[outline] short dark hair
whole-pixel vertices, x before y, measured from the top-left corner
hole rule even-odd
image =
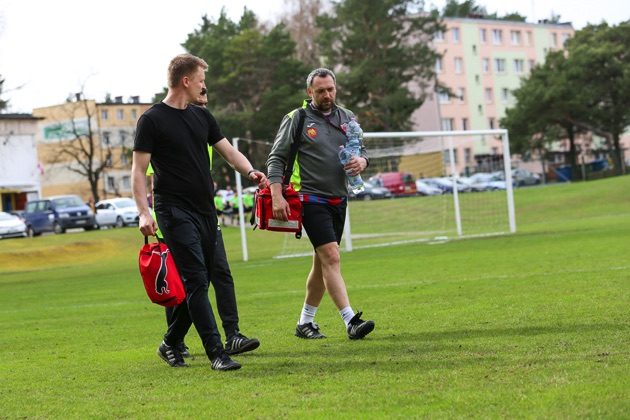
[[[312,86],[313,79],[316,77],[324,77],[331,76],[335,84],[336,84],[336,77],[334,73],[330,70],[326,68],[317,68],[309,73],[306,80],[306,86],[307,88]]]
[[[172,59],[168,67],[168,86],[172,88],[176,86],[184,77],[193,74],[199,66],[205,70],[209,69],[207,63],[202,59],[191,54],[180,54]]]

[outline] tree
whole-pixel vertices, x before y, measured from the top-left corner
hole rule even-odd
[[[283,115],[300,105],[303,99],[304,83],[308,68],[295,58],[295,44],[291,39],[283,23],[279,24],[268,30],[259,24],[253,12],[245,10],[239,22],[232,22],[223,10],[216,23],[203,16],[201,27],[190,34],[183,45],[191,53],[204,59],[210,66],[206,78],[208,90],[208,106],[219,122],[224,133],[229,138],[262,139],[267,142],[272,142]],[[246,144],[244,150],[254,165],[263,166],[269,149],[262,148],[258,149]],[[229,178],[226,182],[231,182],[231,174],[222,162],[214,161],[220,165],[216,169]]]
[[[59,123],[53,135],[57,137],[57,142],[53,145],[54,154],[47,160],[46,164],[61,164],[66,170],[76,173],[88,181],[94,202],[98,202],[100,198],[98,188],[101,177],[106,169],[112,167],[112,150],[110,144],[101,144],[93,126],[95,122],[96,111],[93,101],[86,100],[82,92],[75,95],[77,100],[67,102],[64,106],[64,112],[67,123]]]
[[[317,19],[322,30],[319,39],[327,64],[336,70],[339,88],[338,100],[356,112],[365,131],[403,131],[411,128],[410,116],[424,101],[428,89],[436,84],[435,65],[438,54],[429,46],[434,32],[444,29],[435,15],[421,12],[422,1],[398,0],[344,0],[335,4],[332,14],[326,14]]]
[[[545,63],[534,68],[531,73],[513,93],[516,100],[515,107],[507,109],[505,117],[501,121],[501,125],[509,130],[512,151],[523,154],[532,149],[542,152],[548,143],[565,138],[569,141],[568,159],[573,171],[574,179],[578,176],[576,136],[583,128],[576,123],[586,118],[587,110],[585,99],[582,91],[575,89],[575,85],[568,75],[570,65],[563,51],[554,51],[547,55]]]
[[[3,87],[5,81],[0,74],[0,112],[2,112],[6,109],[8,105],[8,101],[2,99]]]
[[[326,7],[323,0],[284,0],[288,5],[288,10],[285,14],[282,19],[292,39],[296,44],[296,55],[298,60],[312,68],[316,68],[320,66],[321,52],[319,45],[316,41],[317,37],[321,31],[317,26],[317,18]]]
[[[610,28],[605,22],[599,25],[590,25],[575,33],[575,37],[568,42],[569,60],[568,72],[573,84],[582,92],[589,110],[588,115],[579,122],[583,127],[603,136],[611,143],[615,168],[618,174],[625,173],[625,165],[620,140],[621,136],[630,124],[630,55],[627,50],[630,43],[630,20]]]
[[[442,12],[442,16],[447,17],[463,17],[482,18],[487,15],[486,8],[483,6],[479,5],[473,0],[467,0],[460,3],[456,0],[448,0],[445,5]]]
[[[467,0],[460,3],[456,0],[448,0],[442,11],[441,15],[444,17],[459,17],[466,18],[489,19],[513,21],[525,22],[527,18],[516,12],[509,13],[501,17],[498,16],[496,12],[491,14],[488,13],[485,7],[477,4],[475,0]]]

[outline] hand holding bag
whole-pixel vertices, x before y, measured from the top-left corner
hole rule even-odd
[[[154,243],[148,243],[148,237],[145,236],[143,245],[139,253],[139,268],[146,292],[150,300],[154,303],[164,306],[177,306],[185,300],[186,294],[183,283],[174,262],[173,258],[167,245],[160,239]]]
[[[286,232],[294,232],[297,239],[301,238],[302,230],[302,205],[299,195],[294,189],[292,185],[289,181],[293,171],[293,166],[299,146],[302,132],[306,115],[304,108],[300,108],[297,113],[298,122],[295,134],[292,140],[289,156],[287,160],[288,163],[284,173],[282,189],[283,196],[289,205],[290,211],[289,220],[285,221],[273,218],[273,208],[270,187],[257,190],[255,196],[255,207],[251,221],[255,228],[257,227],[263,230]]]
[[[257,190],[255,196],[255,217],[254,221],[256,226],[263,230],[286,232],[294,232],[297,239],[301,237],[302,227],[302,207],[298,193],[293,188],[291,184],[283,187],[283,195],[290,208],[290,214],[287,221],[280,220],[273,217],[273,212],[271,192],[269,187]]]

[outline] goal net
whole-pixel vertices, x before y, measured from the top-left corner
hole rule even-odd
[[[346,250],[420,242],[430,243],[477,236],[497,235],[516,232],[515,226],[508,134],[506,130],[365,133],[363,141],[370,157],[370,165],[362,174],[366,190],[349,199],[347,223],[341,247]],[[296,240],[293,235],[273,232],[275,238],[273,255],[277,258],[312,254],[312,247],[304,231],[302,239]],[[248,156],[267,156],[271,147],[270,143],[235,140],[235,145]],[[242,233],[243,257],[247,259],[246,235]],[[241,231],[250,225],[244,216]],[[237,185],[239,192],[244,187]]]

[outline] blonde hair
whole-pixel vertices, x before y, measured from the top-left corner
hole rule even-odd
[[[185,76],[189,76],[196,71],[199,66],[204,70],[208,70],[208,65],[202,58],[187,53],[178,55],[171,60],[168,67],[168,87],[171,88],[175,87]]]

